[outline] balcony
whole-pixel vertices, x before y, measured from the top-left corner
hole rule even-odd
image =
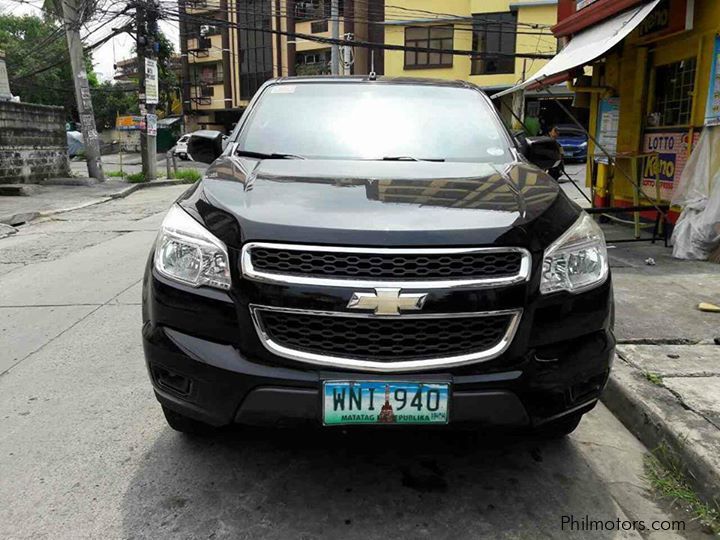
[[[208,62],[215,62],[222,61],[222,39],[220,35],[216,35],[208,37],[195,37],[187,40],[188,60],[189,64]]]
[[[225,109],[225,96],[223,84],[219,83],[208,84],[202,83],[191,86],[190,91],[190,100],[192,104],[192,110],[220,110]]]

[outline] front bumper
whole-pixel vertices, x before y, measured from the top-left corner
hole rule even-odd
[[[253,325],[249,307],[254,302],[294,307],[311,306],[316,309],[343,310],[353,290],[259,284],[233,276],[236,287],[227,292],[206,288],[194,289],[169,281],[153,272],[151,253],[143,286],[143,340],[146,362],[158,401],[167,407],[185,415],[218,426],[234,423],[277,425],[301,422],[322,425],[322,385],[324,380],[390,380],[414,382],[444,382],[450,384],[450,425],[464,424],[517,427],[535,426],[576,411],[583,412],[593,407],[606,383],[614,355],[615,341],[612,332],[613,295],[611,278],[596,288],[577,295],[562,293],[545,296],[538,294],[539,267],[534,269],[531,282],[500,289],[436,292],[429,297],[424,310],[447,313],[523,307],[523,315],[512,343],[503,354],[491,360],[455,367],[403,373],[372,373],[343,368],[326,368],[275,356],[262,345]]]
[[[313,369],[296,369],[262,364],[244,356],[234,347],[196,337],[165,327],[153,327],[148,321],[142,329],[146,361],[157,398],[163,405],[187,416],[218,426],[236,423],[259,425],[282,425],[298,423],[322,424],[321,389],[323,380],[398,380],[424,382],[447,382],[451,383],[450,425],[466,424],[514,427],[535,426],[572,412],[589,410],[595,403],[607,380],[614,350],[614,340],[610,332],[598,332],[564,343],[555,343],[552,347],[533,351],[507,371],[467,375],[449,373],[386,375]]]

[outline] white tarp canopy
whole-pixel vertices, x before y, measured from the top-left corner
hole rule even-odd
[[[574,35],[566,47],[529,79],[509,89],[500,92],[493,95],[493,99],[525,88],[534,84],[542,84],[543,80],[561,74],[590,63],[601,56],[617,44],[634,30],[649,14],[661,0],[653,0],[652,2],[634,8]]]

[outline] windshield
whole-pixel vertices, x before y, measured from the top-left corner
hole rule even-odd
[[[291,154],[313,159],[412,159],[504,163],[512,159],[495,112],[477,90],[427,85],[347,83],[299,83],[270,86],[259,99],[240,135],[238,149],[261,154]]]

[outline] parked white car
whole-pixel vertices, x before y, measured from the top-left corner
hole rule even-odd
[[[174,155],[179,156],[181,159],[186,160],[188,159],[187,148],[187,143],[190,137],[190,134],[186,134],[179,138],[174,148]]]

